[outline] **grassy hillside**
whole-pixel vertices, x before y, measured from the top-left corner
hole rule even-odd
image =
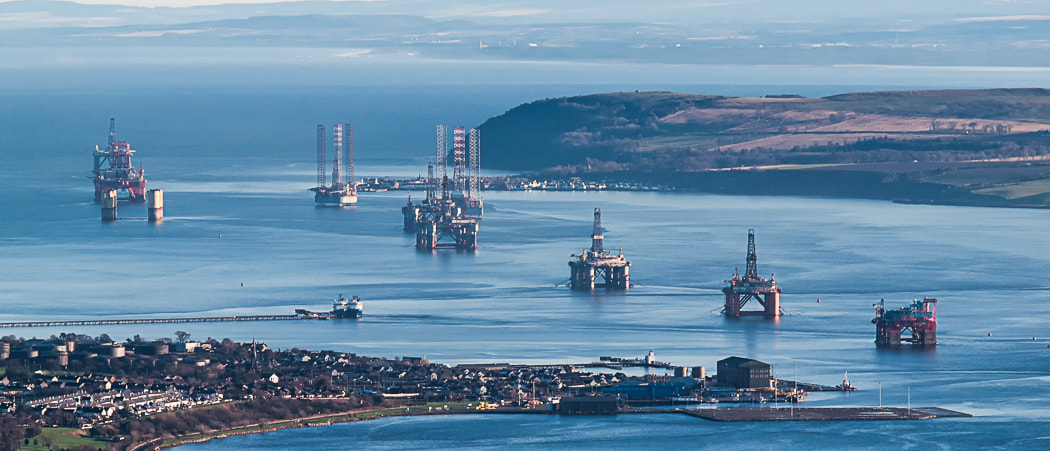
[[[802,170],[809,176],[829,177],[833,171],[870,172],[890,185],[895,198],[909,197],[899,189],[905,180],[950,188],[956,198],[960,190],[975,197],[1009,204],[1026,202],[1041,194],[1040,170],[991,172],[1000,178],[974,184],[964,180],[935,180],[928,175],[962,171],[957,163],[979,163],[979,172],[991,167],[1029,165],[1050,153],[1050,90],[1036,89],[863,92],[819,98],[780,96],[754,98],[651,92],[612,93],[544,100],[521,105],[481,125],[485,148],[484,166],[493,168],[543,172],[560,176],[625,176],[633,179],[672,179],[677,186],[703,188],[710,181],[745,177],[735,173],[713,175],[709,172],[743,168],[758,170]],[[938,166],[933,172],[916,170],[916,166],[898,165],[891,171],[872,165],[930,163]],[[826,190],[871,192],[872,187],[850,188],[824,184]],[[781,188],[797,191],[799,180]],[[799,174],[778,177],[794,181]],[[1022,182],[1024,187],[1008,188]]]
[[[537,170],[554,168],[573,173],[610,169],[690,171],[755,165],[919,161],[952,161],[1029,156],[1045,152],[1045,148],[1032,148],[1029,135],[1050,130],[1050,91],[1041,89],[962,90],[853,93],[821,98],[747,98],[667,93],[615,93],[545,100],[519,106],[481,125],[486,147],[485,166],[513,170]]]

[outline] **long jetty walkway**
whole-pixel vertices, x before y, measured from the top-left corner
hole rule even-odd
[[[834,408],[830,407],[812,408],[795,407],[791,408],[744,408],[732,408],[681,410],[679,412],[692,416],[720,422],[802,421],[862,421],[885,420],[922,420],[945,417],[972,417],[971,414],[935,407],[912,408],[888,407],[848,407]]]
[[[249,321],[270,321],[307,319],[301,316],[292,314],[293,315],[258,315],[236,316],[208,317],[166,318],[122,319],[75,320],[36,321],[14,322],[0,322],[0,327],[36,327],[59,326],[82,326],[105,325],[148,324],[177,323],[216,322]]]

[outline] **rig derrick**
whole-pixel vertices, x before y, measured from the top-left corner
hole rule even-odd
[[[569,263],[570,268],[570,288],[578,290],[591,290],[598,288],[625,290],[630,287],[630,262],[625,259],[621,249],[618,255],[614,256],[604,248],[600,208],[594,208],[594,223],[592,235],[592,245],[590,249],[584,249],[580,256],[573,254]]]
[[[414,228],[416,233],[416,246],[418,250],[431,250],[445,248],[452,248],[460,250],[473,250],[477,248],[478,223],[476,218],[466,216],[463,211],[448,195],[449,179],[444,177],[441,184],[441,194],[438,198],[428,191],[428,199],[414,209],[416,219]],[[405,206],[403,212],[409,207]]]
[[[94,161],[92,176],[94,187],[94,201],[102,204],[104,195],[113,191],[119,192],[123,191],[127,192],[127,196],[118,199],[139,203],[146,201],[146,181],[141,164],[139,169],[133,168],[131,158],[136,151],[131,149],[128,141],[116,141],[115,118],[111,116],[107,149],[101,150],[97,145],[93,153]]]
[[[748,250],[745,275],[741,278],[738,271],[735,271],[733,278],[727,281],[722,291],[725,295],[725,304],[723,312],[727,317],[737,318],[741,316],[764,316],[770,318],[779,317],[782,313],[780,306],[780,298],[781,290],[771,274],[771,279],[764,279],[758,276],[754,236],[754,229],[748,229]],[[742,308],[753,299],[764,308],[760,311],[746,311]]]
[[[467,131],[462,127],[454,127],[454,170],[452,180],[446,174],[447,127],[439,124],[436,128],[436,149],[437,165],[429,164],[426,187],[426,198],[417,205],[412,203],[411,197],[406,205],[402,207],[403,227],[406,232],[415,232],[416,238],[415,244],[418,250],[431,250],[445,248],[452,248],[460,250],[473,250],[477,248],[478,218],[482,212],[481,200],[478,194],[478,159],[480,138],[477,130],[469,130],[470,177],[466,177],[467,167]]]
[[[922,301],[916,300],[909,306],[893,310],[886,310],[884,299],[877,304],[873,304],[877,315],[872,321],[876,326],[876,347],[899,347],[903,341],[921,346],[937,344],[936,334],[937,322],[936,313],[937,299],[925,297]],[[910,337],[902,337],[903,332],[910,332]]]
[[[309,190],[315,191],[315,206],[322,207],[337,207],[356,206],[358,199],[356,185],[354,181],[354,157],[353,124],[335,124],[333,132],[334,154],[331,185],[326,185],[326,148],[325,125],[317,125],[317,165],[318,173],[317,178],[318,186]],[[344,147],[347,152],[344,156]]]

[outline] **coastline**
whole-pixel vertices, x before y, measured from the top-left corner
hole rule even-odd
[[[678,414],[715,422],[824,421],[908,421],[941,418],[971,418],[971,414],[935,407],[908,408],[894,407],[783,407],[779,408],[763,407],[732,407],[720,409],[685,409],[681,408],[659,409],[628,409],[617,412],[611,416],[622,414]],[[330,426],[339,423],[374,420],[389,417],[448,415],[491,415],[495,414],[558,415],[550,411],[515,407],[500,407],[486,410],[444,409],[432,410],[432,406],[414,406],[421,410],[413,411],[411,406],[403,408],[364,409],[341,414],[312,416],[291,420],[282,420],[265,424],[166,439],[160,438],[131,446],[128,450],[157,449],[172,448],[188,444],[205,442],[232,436],[264,433],[293,428]]]
[[[569,173],[548,171],[505,176],[484,176],[482,191],[550,191],[671,192],[727,195],[790,196],[880,200],[903,204],[1005,208],[1050,209],[1050,184],[1045,178],[1050,171],[1050,161],[1039,159],[1028,161],[988,161],[904,163],[873,163],[830,165],[806,165],[735,168],[692,172],[676,172],[664,173],[636,171]],[[361,192],[394,191],[424,191],[426,182],[424,178],[409,179],[377,177],[358,187]]]

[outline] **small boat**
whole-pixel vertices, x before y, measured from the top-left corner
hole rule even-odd
[[[836,386],[836,388],[842,391],[856,391],[857,389],[851,385],[848,380],[848,372],[844,372],[844,379],[842,384]]]

